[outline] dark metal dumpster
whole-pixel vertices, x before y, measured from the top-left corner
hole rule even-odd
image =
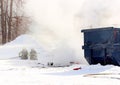
[[[116,65],[120,66],[120,28],[108,27],[104,27],[106,28],[99,28],[91,29],[87,29],[80,31],[84,33],[84,46],[82,46],[82,49],[84,49],[84,55],[89,64],[97,64],[99,63],[103,65],[110,64]]]

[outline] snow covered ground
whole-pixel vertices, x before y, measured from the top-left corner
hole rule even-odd
[[[73,65],[69,67],[52,67],[42,68],[42,67],[37,61],[21,60],[0,60],[0,84],[3,85],[119,85],[120,83],[120,67],[114,66],[107,65],[109,66],[93,65],[89,66],[83,65]],[[81,67],[82,68],[78,70],[74,70],[72,69],[77,67]],[[93,74],[95,75],[92,75]]]
[[[120,83],[120,67],[111,65],[102,66],[98,64],[99,65],[90,65],[74,64],[70,66],[62,67],[48,67],[46,63],[43,63],[49,61],[50,58],[45,49],[44,49],[39,45],[35,41],[33,38],[27,35],[23,35],[21,36],[20,36],[13,41],[6,44],[0,47],[0,85],[119,85]],[[35,48],[36,49],[39,54],[38,53],[39,58],[38,60],[22,60],[18,58],[19,51],[23,48],[27,48],[29,52],[31,48]],[[75,68],[81,68],[78,70],[72,70]],[[45,57],[46,56],[48,57]]]

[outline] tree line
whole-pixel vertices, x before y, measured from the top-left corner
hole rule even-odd
[[[24,34],[26,32],[29,25],[29,17],[25,16],[25,14],[23,10],[24,6],[25,0],[0,0],[0,25],[1,39],[1,43],[4,44],[7,42],[8,42],[14,39],[21,34]]]

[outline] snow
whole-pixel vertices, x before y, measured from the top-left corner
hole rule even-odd
[[[108,65],[109,66],[93,65],[89,66],[83,65],[73,65],[69,67],[55,67],[41,68],[41,66],[34,63],[38,63],[36,61],[32,61],[32,62],[28,60],[25,61],[21,60],[0,60],[0,84],[3,85],[37,85],[97,85],[95,84],[100,85],[119,85],[120,83],[119,77],[120,79],[119,73],[117,76],[116,74],[120,72],[120,68],[116,66]],[[85,77],[88,74],[94,74],[97,73],[114,73],[110,75],[96,75],[99,77],[95,77],[95,78],[91,76]],[[76,67],[80,67],[83,69],[78,70],[74,70],[72,69]]]
[[[11,42],[8,43],[0,47],[0,85],[97,85],[119,85],[120,83],[120,68],[119,66],[109,65],[103,66],[99,64],[95,65],[76,64],[70,65],[71,66],[57,67],[48,67],[46,63],[42,63],[44,62],[48,62],[50,58],[47,58],[50,56],[46,53],[48,52],[39,44],[37,42],[34,38],[28,35],[22,35],[20,36]],[[23,48],[27,48],[29,51],[31,48],[35,48],[37,51],[38,54],[40,52],[39,56],[39,60],[23,60],[19,59],[18,55],[19,51]],[[74,68],[78,68],[81,67],[81,69],[77,70],[73,70]],[[57,53],[54,54],[57,55],[59,51],[60,50],[53,51]],[[60,55],[58,58],[58,60],[60,59]],[[62,60],[62,58],[61,61],[59,61],[59,64]],[[63,56],[65,55],[60,54]],[[56,59],[57,61],[57,58]]]
[[[41,56],[43,57],[41,58],[43,58],[48,55],[45,50],[46,49],[42,49],[44,48],[39,44],[41,43],[37,44],[39,43],[31,36],[26,34],[24,35],[22,35],[18,37],[14,40],[5,44],[6,45],[0,46],[0,59],[13,59],[11,58],[15,59],[15,58],[19,59],[19,52],[24,48],[26,48],[29,52],[33,47],[37,52],[38,56],[42,57]]]
[[[39,62],[43,64],[47,65],[48,62],[53,62],[54,64],[54,66],[65,66],[70,65],[70,62],[74,62],[74,60],[73,56],[76,56],[72,54],[74,53],[73,52],[75,51],[71,50],[72,49],[68,46],[66,45],[68,44],[62,43],[54,48],[55,49],[51,49],[53,50],[51,51],[46,50],[44,46],[42,45],[36,40],[35,39],[33,36],[25,34],[26,35],[22,35],[18,37],[14,40],[0,47],[0,55],[1,53],[0,59],[12,59],[16,58],[19,59],[19,53],[22,49],[26,48],[28,51],[29,53],[32,48],[36,50],[37,52]]]

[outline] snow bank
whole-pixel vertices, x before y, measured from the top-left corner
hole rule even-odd
[[[22,35],[18,37],[14,40],[10,42],[5,44],[6,45],[0,46],[0,59],[10,59],[19,58],[18,55],[20,51],[24,48],[26,48],[29,52],[33,47],[37,52],[41,51],[39,52],[44,53],[44,49],[40,46],[40,43],[39,45],[35,39],[34,41],[34,38],[32,36],[28,35]]]
[[[19,59],[19,52],[24,48],[26,48],[28,51],[29,53],[32,48],[36,50],[37,51],[38,61],[38,62],[43,64],[46,65],[49,63],[47,62],[52,63],[53,63],[53,66],[65,66],[70,65],[70,62],[74,62],[75,59],[73,58],[76,56],[74,52],[75,51],[71,49],[73,48],[71,48],[64,42],[58,43],[57,46],[53,47],[55,48],[50,51],[46,50],[44,46],[40,44],[40,41],[38,44],[37,40],[35,40],[32,36],[25,34],[27,35],[22,35],[18,37],[14,40],[5,44],[6,45],[0,46],[0,59]]]
[[[32,66],[30,68],[29,65],[26,61],[14,60],[0,60],[0,85],[34,85],[120,85],[120,77],[119,73],[120,71],[120,67],[114,66],[109,66],[93,65],[89,66],[79,65],[75,65],[68,67],[50,68],[39,68],[38,65],[34,64],[30,65]],[[77,70],[71,70],[76,67],[80,67],[83,69]],[[16,66],[16,65],[20,65],[21,66]],[[14,61],[14,64],[10,64],[13,63]]]

